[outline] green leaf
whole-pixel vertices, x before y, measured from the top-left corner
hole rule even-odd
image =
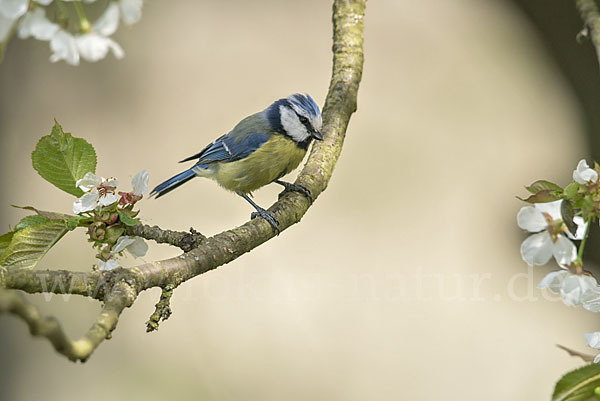
[[[539,192],[543,190],[548,190],[552,191],[561,192],[564,190],[558,185],[549,181],[543,180],[539,180],[532,183],[529,187],[525,187],[527,190],[533,194],[537,194]]]
[[[33,226],[27,227],[19,231],[13,233],[12,239],[0,257],[0,265],[10,268],[33,268],[54,244],[65,234],[67,230],[63,221],[55,221],[51,221]]]
[[[560,195],[556,191],[550,190],[542,190],[531,196],[525,199],[518,197],[517,198],[523,201],[530,203],[545,203],[555,201],[560,199]]]
[[[570,372],[564,375],[556,384],[552,398],[552,401],[585,401],[594,396],[594,389],[600,385],[600,364],[593,363]]]
[[[573,198],[577,195],[579,188],[579,184],[576,182],[571,182],[564,190],[564,195],[568,198]]]
[[[31,206],[25,206],[11,205],[12,207],[36,212],[39,215],[49,220],[67,220],[74,216],[57,212],[43,211],[35,208]]]
[[[66,228],[70,231],[72,231],[79,226],[79,222],[87,217],[81,216],[73,216],[66,220]]]
[[[87,172],[95,172],[97,160],[95,151],[92,145],[85,141],[84,139],[72,137],[70,133],[64,133],[61,126],[55,121],[51,134],[41,138],[32,154],[32,160],[34,169],[45,179],[60,189],[70,194],[80,197],[84,192],[75,186],[77,180],[81,179]]]
[[[111,227],[107,227],[106,230],[105,238],[104,242],[111,244],[115,244],[119,237],[123,235],[125,231],[124,227],[120,226],[113,226]]]
[[[141,221],[137,219],[133,218],[127,213],[121,210],[118,210],[117,212],[119,216],[119,220],[124,224],[128,226],[133,226],[141,223]]]
[[[9,245],[11,241],[14,234],[14,232],[8,232],[0,237],[0,257],[4,252]]]
[[[38,215],[31,215],[23,218],[15,227],[14,231],[18,231],[28,227],[33,226],[44,223],[50,220],[42,216]]]
[[[573,220],[575,215],[573,210],[568,200],[564,200],[561,204],[561,213],[562,219],[566,226],[573,236],[576,236],[577,228],[577,224]]]

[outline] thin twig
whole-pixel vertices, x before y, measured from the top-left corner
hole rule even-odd
[[[595,0],[576,0],[576,6],[580,14],[585,26],[584,28],[591,40],[596,50],[596,54],[600,66],[600,12],[596,3]]]

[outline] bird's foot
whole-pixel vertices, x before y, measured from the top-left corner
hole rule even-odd
[[[270,213],[266,210],[261,208],[257,208],[257,211],[252,213],[251,215],[251,219],[253,219],[257,217],[261,217],[267,221],[275,230],[278,235],[280,232],[279,228],[279,224],[275,217]]]
[[[307,188],[302,185],[284,182],[285,181],[277,181],[277,183],[283,186],[284,186],[284,190],[278,195],[279,199],[287,192],[291,192],[291,191],[300,193],[306,197],[312,204],[313,200],[311,192]]]

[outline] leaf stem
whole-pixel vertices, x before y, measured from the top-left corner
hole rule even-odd
[[[582,260],[583,254],[583,253],[588,235],[589,233],[590,225],[591,222],[588,221],[587,224],[585,231],[578,250],[578,254],[577,261],[578,261],[581,266],[583,262]]]
[[[82,32],[90,32],[91,30],[91,25],[85,14],[83,7],[80,1],[74,1],[73,4],[75,8],[77,15],[78,15],[80,28]]]

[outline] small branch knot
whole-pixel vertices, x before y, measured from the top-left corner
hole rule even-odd
[[[197,247],[202,242],[207,239],[205,236],[195,230],[194,228],[190,227],[189,233],[185,233],[180,239],[178,247],[184,251],[184,252],[188,252]]]

